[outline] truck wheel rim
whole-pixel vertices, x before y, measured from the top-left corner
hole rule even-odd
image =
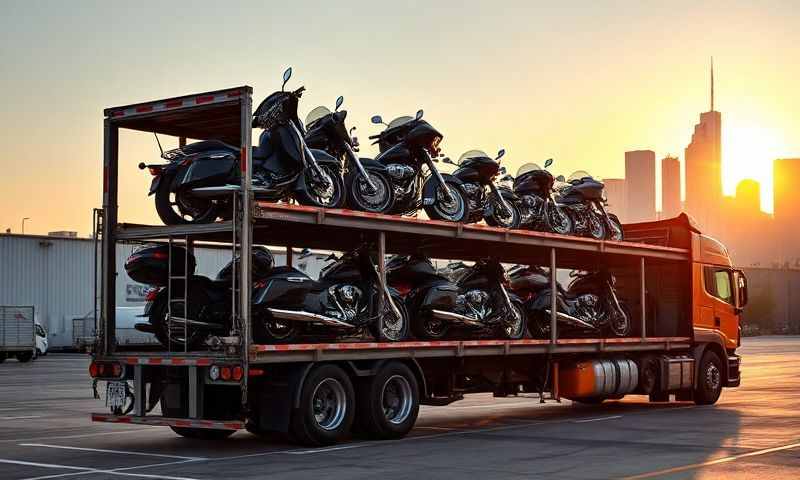
[[[347,411],[347,403],[345,391],[343,385],[337,380],[333,378],[327,378],[317,385],[312,395],[312,411],[316,422],[322,430],[330,431],[339,428],[343,422]]]
[[[715,366],[712,362],[709,366],[706,371],[706,382],[707,386],[711,391],[715,391],[720,388],[721,381],[721,377],[720,372],[716,365]]]
[[[400,375],[393,375],[384,383],[381,394],[381,403],[385,418],[391,423],[396,425],[404,422],[409,416],[411,412],[413,403],[413,398],[411,386],[406,378]]]

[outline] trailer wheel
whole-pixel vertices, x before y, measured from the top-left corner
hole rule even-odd
[[[34,355],[32,351],[27,351],[29,352],[21,352],[16,354],[16,357],[19,362],[24,363],[30,362],[33,359]]]
[[[398,362],[389,362],[374,376],[367,379],[359,385],[358,394],[359,413],[357,419],[359,429],[374,439],[394,439],[403,437],[414,427],[419,411],[419,387],[415,376],[407,366]]]
[[[716,403],[721,393],[722,387],[722,365],[719,356],[711,350],[707,350],[702,356],[697,383],[694,392],[694,400],[697,405],[708,405]]]
[[[322,365],[308,373],[300,393],[299,406],[292,414],[290,425],[290,433],[294,441],[306,445],[313,446],[330,445],[335,443],[349,434],[353,423],[355,410],[355,395],[352,383],[347,375],[340,367],[333,365]]]
[[[228,437],[235,433],[235,430],[222,430],[185,427],[177,427],[171,426],[170,428],[176,433],[186,438],[205,440],[220,440]]]

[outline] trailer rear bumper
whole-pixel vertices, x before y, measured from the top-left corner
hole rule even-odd
[[[91,416],[92,421],[98,422],[160,426],[222,430],[238,430],[246,428],[243,421],[227,420],[223,421],[180,418],[172,418],[157,416],[148,416],[118,415],[99,413],[92,413]]]

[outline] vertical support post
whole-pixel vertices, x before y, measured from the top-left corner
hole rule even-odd
[[[641,336],[642,342],[646,340],[646,293],[645,258],[641,256],[640,263],[640,288],[641,320]]]
[[[190,299],[188,295],[188,288],[190,276],[189,265],[189,258],[194,255],[193,240],[188,234],[184,238],[184,244],[185,250],[183,280],[184,290],[183,294],[184,304],[184,316],[187,320],[189,317],[189,311]],[[184,338],[188,340],[188,323],[184,321]],[[188,353],[188,342],[184,341],[184,353]]]
[[[381,291],[378,297],[378,309],[377,326],[378,338],[375,340],[383,341],[383,320],[384,322],[383,314],[385,310],[385,304],[386,300],[384,292],[387,292],[387,285],[385,259],[386,254],[385,241],[385,231],[380,231],[378,235],[378,256],[377,260],[378,264],[378,269]]]
[[[147,395],[143,372],[143,366],[139,364],[134,366],[134,412],[135,416],[145,416],[146,412],[146,403]]]
[[[181,136],[180,138],[179,136],[179,147],[181,148],[186,146],[187,141],[186,137]]]
[[[189,418],[199,418],[199,389],[198,368],[195,364],[188,367],[188,414]]]
[[[559,364],[557,361],[552,363],[552,394],[554,399],[560,402],[560,396],[559,373]]]
[[[293,266],[293,250],[292,246],[287,246],[286,249],[286,264],[289,268]]]
[[[246,91],[241,95],[240,112],[240,131],[241,149],[240,153],[241,183],[241,195],[242,199],[241,208],[240,243],[240,263],[239,304],[241,323],[241,354],[243,358],[243,378],[241,382],[241,397],[242,405],[246,408],[248,404],[248,385],[250,345],[252,341],[251,320],[251,298],[252,223],[252,146],[251,137],[252,95],[251,91]]]
[[[556,255],[556,249],[551,247],[550,256],[550,286],[551,290],[550,321],[551,338],[550,342],[552,346],[555,346],[558,337],[557,334],[557,301],[558,297],[557,278]]]
[[[116,344],[116,320],[115,316],[116,308],[116,239],[114,233],[118,216],[118,151],[119,133],[118,128],[108,117],[104,122],[104,147],[103,202],[102,261],[102,301],[101,324],[105,327],[99,332],[101,340],[100,349],[101,353],[107,355],[114,352]]]

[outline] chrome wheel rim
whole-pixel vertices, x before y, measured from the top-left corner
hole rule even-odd
[[[316,386],[312,395],[312,412],[316,423],[324,430],[329,431],[337,429],[343,422],[346,414],[347,406],[346,394],[343,385],[337,379],[331,378],[327,378]]]
[[[548,209],[547,213],[552,228],[555,233],[564,234],[570,233],[570,220],[566,213],[559,207],[552,205]]]
[[[512,227],[515,223],[517,217],[519,217],[519,212],[513,206],[509,205],[507,215],[503,214],[504,209],[502,205],[496,204],[493,207],[493,215],[499,226],[506,228]]]
[[[312,180],[312,193],[316,200],[320,205],[328,207],[334,205],[336,202],[336,190],[333,178],[334,174],[326,167],[320,167],[321,174],[324,176],[324,181],[316,180]]]
[[[381,395],[381,404],[385,418],[391,423],[396,425],[401,424],[408,418],[412,411],[413,399],[412,389],[407,379],[400,375],[393,375],[383,384]]]
[[[603,239],[605,236],[605,228],[602,222],[596,215],[590,214],[589,218],[590,232],[591,237],[595,239]]]
[[[390,199],[389,192],[389,187],[384,177],[372,172],[366,172],[375,187],[375,192],[370,192],[369,186],[363,176],[359,174],[354,180],[354,189],[357,193],[355,196],[357,202],[363,210],[373,212],[382,212],[387,208]]]
[[[720,388],[721,382],[721,376],[720,371],[715,364],[711,363],[706,371],[706,384],[710,391],[715,391]]]
[[[400,316],[395,315],[390,305],[388,305],[388,300],[385,303],[384,313],[382,327],[382,334],[385,339],[392,341],[398,341],[402,339],[402,334],[406,321],[406,317],[403,309],[397,305],[398,300],[394,299],[395,304],[400,312]]]
[[[451,194],[452,200],[448,202],[441,187],[437,189],[437,199],[434,206],[438,213],[444,218],[450,221],[458,221],[463,217],[464,211],[464,200],[456,188],[446,184],[446,187]]]
[[[506,326],[504,327],[505,333],[508,338],[517,338],[520,334],[520,330],[524,328],[524,323],[523,315],[518,306],[514,305],[512,308],[512,312],[510,312],[510,318],[511,322],[506,322]]]
[[[277,320],[270,320],[265,322],[265,327],[270,336],[277,340],[281,340],[289,337],[293,332],[293,325],[289,322],[284,322]]]

